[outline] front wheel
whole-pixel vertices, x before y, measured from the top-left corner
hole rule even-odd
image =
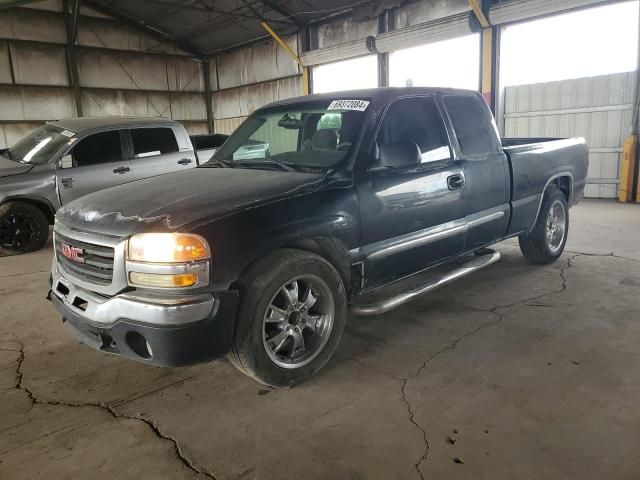
[[[35,251],[41,249],[45,244],[48,238],[49,230],[49,223],[44,213],[36,206],[29,203],[18,201],[11,201],[0,205],[0,247],[16,253],[23,253]]]
[[[531,262],[537,264],[548,264],[559,258],[563,252],[567,240],[569,225],[569,211],[567,201],[562,191],[553,185],[544,193],[544,197],[539,214],[533,229],[527,234],[519,235],[519,245],[524,256]]]
[[[347,315],[346,295],[342,279],[334,268],[323,258],[312,253],[293,249],[282,249],[257,262],[243,278],[240,283],[240,303],[233,347],[229,355],[230,362],[243,373],[264,384],[279,387],[293,386],[309,378],[325,365],[334,352],[341,338]]]

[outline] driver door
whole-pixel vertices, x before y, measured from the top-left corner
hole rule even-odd
[[[411,142],[418,145],[421,155],[421,163],[413,168],[384,171],[368,171],[358,185],[358,192],[361,214],[361,230],[363,250],[365,261],[365,289],[374,288],[419,271],[462,252],[465,238],[464,174],[461,165],[453,157],[446,129],[436,100],[432,95],[397,100],[388,108],[377,136],[370,164],[375,160],[378,145],[397,142]]]
[[[131,162],[123,159],[123,141],[122,132],[118,130],[113,130],[92,134],[78,141],[70,151],[73,161],[73,168],[63,168],[58,164],[56,174],[56,179],[61,202],[63,205],[84,195],[114,186],[132,181],[133,177],[131,169]]]

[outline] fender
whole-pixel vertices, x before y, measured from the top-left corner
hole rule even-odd
[[[56,211],[50,201],[44,197],[29,195],[10,195],[12,196],[5,197],[0,204],[6,203],[12,201],[21,201],[30,203],[36,206],[41,209],[46,216],[52,226],[55,220],[55,215]]]
[[[569,177],[569,191],[567,197],[567,202],[570,207],[572,205],[574,184],[574,178],[572,173],[568,172],[562,172],[554,175],[549,178],[545,184],[540,197],[536,215],[531,226],[530,231],[534,228],[538,219],[542,207],[542,203],[544,199],[544,194],[549,186],[553,181],[563,177]]]

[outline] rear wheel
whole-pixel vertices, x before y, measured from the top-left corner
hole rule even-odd
[[[334,268],[320,256],[307,252],[291,249],[284,249],[275,252],[257,263],[241,281],[240,290],[241,296],[233,347],[229,359],[241,372],[264,384],[281,387],[292,386],[309,378],[325,365],[335,350],[341,338],[347,315],[347,308],[345,291],[341,278]]]
[[[555,261],[563,252],[567,239],[569,224],[569,211],[566,199],[562,191],[557,186],[551,186],[545,193],[540,212],[533,229],[527,234],[519,236],[519,245],[524,256],[531,262],[537,264],[546,264]]]
[[[49,230],[49,226],[47,218],[43,212],[37,207],[29,203],[17,201],[12,201],[0,205],[0,247],[16,253],[24,253],[39,250],[44,246],[48,238]]]

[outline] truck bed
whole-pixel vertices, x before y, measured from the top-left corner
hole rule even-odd
[[[576,203],[582,196],[585,184],[588,165],[588,149],[584,138],[502,138],[503,149],[508,158],[512,182],[511,198],[512,208],[512,221],[508,231],[509,235],[530,230],[533,226],[542,197],[542,193],[550,182],[562,177],[571,179],[572,186],[569,200],[571,204]]]

